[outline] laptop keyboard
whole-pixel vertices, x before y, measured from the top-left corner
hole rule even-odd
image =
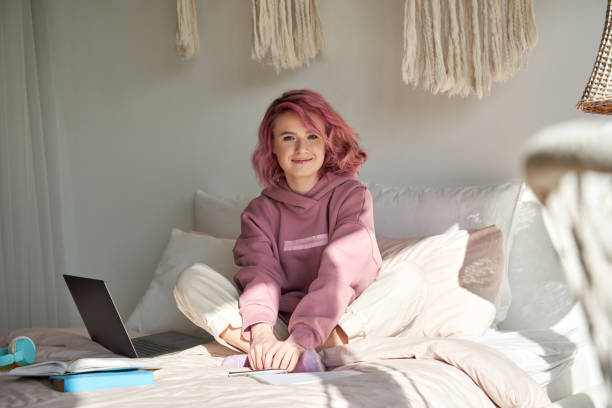
[[[137,339],[132,339],[132,343],[133,343],[139,357],[150,357],[177,351],[180,349],[172,346],[158,344],[150,341],[146,339]]]

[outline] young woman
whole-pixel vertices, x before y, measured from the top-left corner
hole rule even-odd
[[[269,106],[259,127],[259,142],[253,154],[252,163],[258,179],[265,187],[260,196],[250,202],[242,214],[242,231],[234,247],[235,262],[241,268],[234,277],[236,287],[206,265],[197,264],[181,274],[174,289],[178,308],[195,323],[209,332],[221,343],[247,353],[250,366],[255,369],[274,368],[293,370],[306,349],[320,349],[344,344],[374,332],[378,336],[394,335],[407,324],[398,305],[413,292],[414,283],[400,278],[398,273],[384,274],[389,278],[376,281],[382,263],[375,237],[371,194],[355,175],[367,156],[357,143],[357,135],[319,93],[309,90],[295,90],[284,93]],[[385,316],[385,306],[390,314]]]

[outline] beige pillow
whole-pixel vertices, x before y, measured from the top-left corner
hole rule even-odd
[[[383,268],[388,267],[392,268],[397,262],[408,261],[413,262],[421,267],[428,286],[428,295],[422,311],[400,336],[433,337],[471,337],[483,335],[494,319],[503,281],[505,277],[505,263],[503,235],[500,229],[492,225],[479,230],[461,230],[451,233],[419,239],[410,238],[400,239],[380,239],[378,243],[383,259]]]

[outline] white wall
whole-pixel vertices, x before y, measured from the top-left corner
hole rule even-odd
[[[511,80],[494,86],[492,95],[481,100],[434,96],[403,84],[401,77],[403,0],[365,1],[348,0],[320,1],[326,44],[326,53],[307,68],[276,75],[272,69],[250,60],[251,30],[250,1],[196,0],[202,52],[187,63],[179,58],[174,45],[176,11],[174,0],[37,0],[34,4],[38,18],[37,39],[48,60],[43,78],[51,78],[52,106],[65,147],[64,180],[69,205],[65,222],[73,237],[69,247],[74,259],[72,273],[106,279],[123,316],[127,317],[145,290],[173,226],[189,230],[192,224],[191,199],[196,187],[219,195],[258,191],[249,163],[259,121],[268,103],[286,89],[307,87],[321,91],[360,135],[370,158],[361,172],[361,180],[392,185],[456,185],[496,182],[521,177],[520,153],[523,142],[539,128],[561,120],[584,116],[574,108],[590,74],[601,36],[606,8],[606,1],[534,0],[539,40],[524,69]]]

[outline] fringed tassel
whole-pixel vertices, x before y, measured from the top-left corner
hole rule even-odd
[[[433,39],[433,46],[434,56],[432,65],[433,67],[433,78],[432,85],[434,93],[445,92],[448,88],[446,69],[444,59],[444,52],[442,42],[442,27],[443,29],[440,6],[440,0],[431,0],[431,16]]]
[[[420,21],[423,36],[420,42],[422,44],[424,52],[421,53],[421,57],[420,76],[423,83],[423,87],[428,90],[433,91],[434,86],[434,82],[433,78],[436,73],[434,66],[434,43],[432,25],[428,4],[428,0],[423,0],[418,2],[418,9],[420,12]]]
[[[417,53],[418,49],[417,44],[419,44],[417,36],[416,5],[417,0],[412,1],[406,1],[404,11],[404,52],[402,64],[402,76],[404,83],[417,85],[420,71],[420,59]]]
[[[493,10],[490,10],[488,2],[484,0],[481,5],[480,21],[481,29],[481,42],[480,42],[482,51],[481,55],[482,83],[482,87],[480,91],[479,98],[486,94],[490,94],[492,82],[493,82],[493,73],[491,69],[491,38],[493,34],[490,30],[489,17]]]
[[[253,26],[253,35],[252,58],[257,61],[273,65],[277,73],[285,69],[294,69],[307,64],[321,52],[323,45],[322,29],[318,11],[318,5],[317,0],[252,0]]]
[[[197,14],[194,0],[177,0],[177,21],[176,42],[176,46],[179,53],[184,59],[189,59],[195,55],[200,49],[197,20]]]
[[[318,0],[314,0],[310,2],[310,7],[306,7],[307,13],[307,20],[309,25],[308,34],[309,32],[308,41],[304,42],[308,51],[306,55],[309,59],[313,59],[323,50],[324,42],[322,24],[319,15]],[[305,3],[306,0],[299,0]]]
[[[527,46],[527,52],[530,52],[535,46],[537,42],[537,31],[535,23],[535,14],[532,0],[524,0],[524,15],[526,20],[525,23],[525,27]]]
[[[451,95],[466,96],[474,93],[478,98],[490,93],[493,81],[503,81],[512,76],[522,65],[524,58],[535,45],[537,38],[532,0],[448,0],[442,3],[438,0],[406,0],[404,10],[404,54],[402,62],[402,77],[404,82],[416,86],[420,84],[426,89],[436,94],[445,92]]]
[[[446,68],[447,86],[445,90],[450,92],[458,87],[457,78],[460,74],[456,71],[461,68],[461,59],[459,43],[459,34],[456,11],[456,0],[448,0],[448,9],[445,15],[446,19],[445,23],[447,28],[446,35],[447,33],[446,41],[447,49]]]
[[[480,98],[483,96],[483,84],[484,80],[483,75],[483,69],[481,57],[482,51],[482,44],[480,30],[478,0],[471,0],[470,16],[472,39],[471,48],[473,69],[472,84],[474,93]]]
[[[489,13],[490,33],[489,52],[490,50],[489,59],[490,67],[494,81],[500,81],[504,79],[504,57],[505,53],[503,48],[504,44],[503,33],[504,33],[502,19],[502,6],[498,0],[488,0],[488,7],[491,12]]]
[[[472,67],[471,48],[467,45],[471,43],[470,30],[464,23],[467,19],[467,12],[465,2],[462,0],[457,0],[458,7],[457,9],[459,33],[459,40],[460,47],[457,51],[461,56],[461,65],[457,71],[458,77],[457,75],[455,82],[459,85],[448,93],[452,95],[457,94],[461,96],[466,96],[470,94],[472,87],[472,83],[470,74],[473,70]]]

